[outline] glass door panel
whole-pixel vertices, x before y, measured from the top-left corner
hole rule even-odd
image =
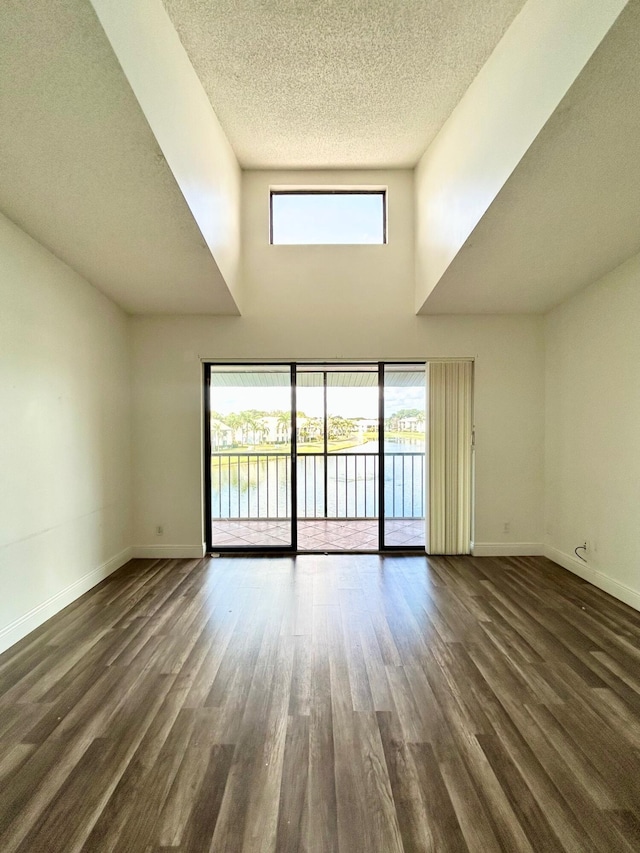
[[[425,370],[423,365],[384,365],[384,547],[412,547],[425,545],[425,432],[426,386]]]
[[[292,451],[291,440],[292,372],[289,366],[211,366],[209,386],[210,472],[211,548],[259,549],[292,547]]]
[[[336,551],[378,549],[378,374],[376,365],[348,366],[325,365],[312,367],[299,365],[297,370],[298,492],[298,549],[303,550]]]
[[[297,463],[298,484],[297,495],[297,505],[298,517],[297,530],[298,548],[302,550],[324,550],[327,506],[325,406],[326,402],[326,390],[324,382],[324,371],[317,369],[304,369],[300,366],[297,375],[296,400],[297,404],[296,419],[298,458]]]

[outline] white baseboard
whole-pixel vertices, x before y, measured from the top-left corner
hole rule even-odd
[[[640,593],[600,572],[590,566],[574,556],[565,553],[551,546],[545,546],[544,555],[564,568],[575,574],[635,609],[640,611]]]
[[[202,558],[206,552],[206,545],[203,543],[199,545],[177,545],[166,544],[158,545],[136,546],[132,549],[132,556],[135,558],[153,558],[168,559],[191,558]]]
[[[483,557],[504,556],[542,556],[544,553],[544,546],[540,543],[525,543],[521,542],[511,543],[492,543],[482,542],[473,544],[471,552],[473,556]]]
[[[9,648],[46,621],[129,561],[132,555],[132,549],[128,547],[112,558],[83,576],[8,625],[0,631],[0,653]]]

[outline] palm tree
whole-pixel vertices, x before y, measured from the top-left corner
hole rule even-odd
[[[277,418],[277,434],[279,443],[284,443],[289,439],[291,424],[291,417],[289,412],[281,411],[273,413]]]
[[[256,443],[256,433],[259,427],[260,419],[257,412],[254,410],[249,410],[241,413],[242,425],[242,436],[243,444],[247,445]],[[253,437],[253,442],[249,441],[250,437]]]
[[[355,423],[352,419],[347,419],[338,415],[328,417],[328,437],[331,439],[337,439],[350,436],[355,431]]]
[[[243,427],[243,417],[237,413],[231,413],[225,416],[225,421],[230,429],[232,430],[233,446],[237,444],[238,431]]]
[[[217,451],[221,444],[222,431],[221,427],[227,426],[225,425],[218,412],[210,412],[210,429],[211,445],[212,451]]]
[[[323,419],[316,417],[309,417],[307,427],[310,440],[313,440],[322,437],[323,427]]]

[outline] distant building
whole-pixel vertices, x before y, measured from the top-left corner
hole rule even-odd
[[[269,444],[273,444],[282,443],[288,440],[289,434],[289,427],[287,422],[283,421],[283,419],[276,416],[263,416],[260,420],[261,427],[260,428],[262,443]]]
[[[212,450],[233,446],[234,442],[234,431],[222,421],[213,417],[211,420],[211,440]]]
[[[412,432],[422,432],[424,429],[424,425],[425,421],[424,418],[419,418],[415,416],[405,417],[397,419],[397,428],[399,431]]]
[[[371,432],[378,432],[378,419],[358,418],[354,420],[357,429],[360,433]]]

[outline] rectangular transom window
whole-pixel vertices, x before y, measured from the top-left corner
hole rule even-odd
[[[387,242],[386,225],[386,190],[324,190],[272,190],[270,197],[270,243],[274,245],[313,244],[383,244]]]

